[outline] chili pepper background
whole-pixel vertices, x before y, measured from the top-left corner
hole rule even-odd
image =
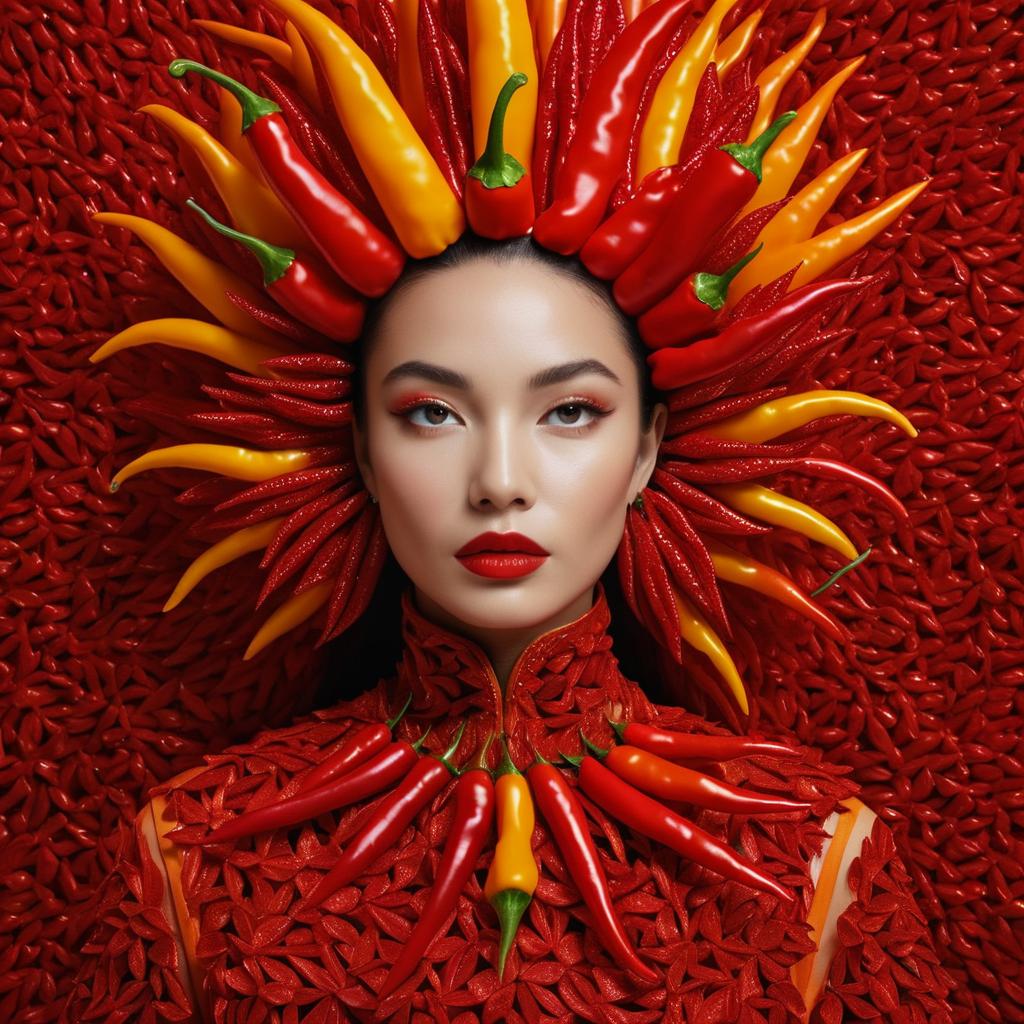
[[[150,785],[201,762],[201,755],[288,720],[309,704],[323,655],[299,639],[242,663],[252,621],[248,600],[262,582],[253,559],[205,582],[201,597],[164,616],[159,610],[184,567],[203,547],[186,534],[198,511],[172,497],[201,477],[185,472],[142,476],[120,496],[106,493],[115,466],[179,436],[133,416],[133,403],[158,392],[198,396],[198,383],[224,383],[221,370],[205,359],[159,350],[125,352],[97,369],[86,358],[111,334],[142,318],[202,313],[139,242],[90,222],[96,208],[153,217],[188,239],[207,237],[182,205],[187,192],[167,136],[135,109],[163,101],[208,125],[216,115],[203,90],[182,88],[164,70],[176,55],[212,62],[255,87],[251,59],[188,26],[196,16],[262,29],[267,16],[248,4],[111,0],[6,2],[0,36],[0,311],[9,328],[0,355],[0,899],[0,1020],[54,1021],[101,881],[112,865],[119,833]],[[921,432],[915,442],[865,421],[842,420],[814,454],[843,459],[887,482],[911,512],[911,527],[901,528],[862,491],[793,475],[785,489],[833,518],[871,558],[819,599],[855,636],[855,650],[843,651],[795,616],[727,583],[731,608],[745,611],[731,647],[753,695],[753,723],[789,731],[852,769],[868,803],[892,825],[947,967],[956,976],[956,1021],[1024,1021],[1024,618],[1021,405],[1021,163],[1024,120],[1024,19],[1015,0],[979,4],[837,0],[809,60],[785,90],[778,109],[794,108],[843,63],[864,53],[867,59],[840,94],[796,188],[845,151],[873,147],[825,226],[929,174],[933,181],[908,215],[861,259],[857,272],[889,274],[882,293],[852,311],[843,359],[819,363],[822,386],[861,389],[898,405]],[[773,0],[763,20],[755,53],[794,43],[812,17],[790,0]],[[788,534],[784,560],[799,584],[811,590],[828,575],[803,539]],[[857,876],[872,877],[889,853],[871,849]],[[223,248],[225,262],[257,284],[243,257]],[[753,541],[752,554],[781,568],[771,546]],[[224,210],[209,188],[195,197],[218,217]],[[734,8],[727,30],[757,5]],[[692,658],[696,693],[706,670]],[[820,1017],[839,1020],[835,1002]]]

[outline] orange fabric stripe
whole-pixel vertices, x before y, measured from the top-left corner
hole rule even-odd
[[[820,946],[823,928],[838,879],[838,873],[848,841],[853,831],[857,817],[865,805],[855,798],[839,802],[850,812],[840,817],[826,854],[814,893],[808,919],[811,929],[810,935],[816,946]],[[806,1008],[805,1021],[817,998],[818,991],[809,991],[814,964],[818,953],[817,948],[792,967],[791,974],[793,982],[803,996]]]

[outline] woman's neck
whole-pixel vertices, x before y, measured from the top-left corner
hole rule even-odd
[[[450,614],[418,588],[414,589],[415,605],[423,616],[451,631],[467,637],[476,642],[487,655],[503,693],[512,670],[521,654],[539,636],[572,622],[584,615],[593,605],[595,597],[594,587],[589,587],[581,595],[555,615],[528,627],[505,629],[474,626],[463,622]]]

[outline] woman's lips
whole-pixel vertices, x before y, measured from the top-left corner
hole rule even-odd
[[[549,553],[529,537],[518,533],[501,534],[488,531],[471,540],[454,555],[466,569],[478,575],[491,578],[506,579],[522,577],[535,571],[549,557]]]

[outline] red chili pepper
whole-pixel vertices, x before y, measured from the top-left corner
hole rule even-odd
[[[259,260],[263,273],[263,284],[270,295],[288,312],[333,341],[348,342],[358,337],[364,318],[364,301],[334,277],[329,269],[320,261],[310,256],[299,256],[294,250],[274,245],[229,227],[214,218],[190,198],[185,204],[198,212],[213,229],[226,237],[231,238],[248,248]]]
[[[456,776],[459,771],[448,761],[459,746],[466,724],[464,719],[450,748],[442,755],[421,756],[407,772],[398,787],[379,804],[357,837],[350,842],[335,865],[301,902],[303,909],[315,908],[341,887],[356,879],[363,870],[395,842],[421,809],[440,793],[451,776]]]
[[[515,92],[528,81],[526,74],[516,72],[510,76],[499,93],[490,122],[486,147],[480,158],[468,172],[465,197],[468,218],[471,226],[477,234],[494,239],[504,239],[527,234],[534,223],[534,206],[532,186],[528,172],[516,158],[504,150],[504,122],[510,100]]]
[[[652,985],[658,981],[657,973],[641,960],[633,948],[613,904],[599,856],[587,826],[583,809],[562,774],[536,751],[536,759],[526,773],[535,800],[565,861],[568,872],[589,910],[599,939],[618,964]]]
[[[753,740],[743,736],[712,736],[668,731],[645,723],[612,721],[608,721],[620,739],[634,746],[653,753],[668,761],[717,762],[750,756],[795,757],[795,752],[783,744],[771,741]]]
[[[346,774],[384,747],[391,738],[394,728],[404,715],[412,700],[411,691],[402,708],[396,716],[385,723],[373,723],[365,725],[351,738],[345,737],[336,749],[306,775],[297,791],[297,795],[304,794]]]
[[[745,814],[779,813],[810,810],[810,803],[744,789],[681,765],[675,764],[641,748],[629,745],[616,746],[608,750],[600,748],[587,739],[580,729],[581,738],[592,754],[619,777],[647,793],[664,800],[683,802],[724,813]]]
[[[562,754],[564,759],[579,769],[580,787],[595,803],[638,833],[663,844],[681,856],[730,879],[769,893],[788,903],[794,902],[794,895],[769,875],[739,857],[730,846],[694,825],[621,779],[592,756],[575,758]]]
[[[794,111],[779,117],[761,136],[749,145],[732,143],[705,152],[661,219],[659,226],[645,249],[615,281],[613,292],[618,305],[629,315],[639,315],[668,295],[679,282],[699,267],[702,258],[718,233],[755,193],[761,180],[761,163],[765,152],[778,135],[796,116]]]
[[[418,762],[418,749],[429,733],[429,729],[415,745],[403,740],[388,745],[370,760],[348,774],[314,790],[247,812],[212,831],[203,841],[203,845],[231,841],[261,832],[290,827],[298,823],[361,801],[408,775],[411,767]]]
[[[638,329],[645,344],[652,349],[680,343],[707,333],[724,304],[729,285],[735,277],[763,248],[763,243],[747,254],[720,275],[702,272],[690,275],[666,297],[642,315],[638,321]]]
[[[579,109],[576,131],[563,164],[556,176],[553,204],[537,218],[533,235],[543,247],[568,255],[579,251],[600,223],[624,163],[643,88],[654,65],[663,52],[692,0],[664,0],[646,9],[619,36],[599,66]]]
[[[495,792],[493,780],[484,760],[493,734],[482,748],[477,765],[459,775],[454,794],[455,812],[430,894],[412,931],[377,995],[381,1000],[389,995],[411,974],[430,946],[432,941],[454,907],[475,867],[494,818]]]
[[[663,348],[652,353],[647,360],[652,369],[652,382],[657,389],[671,390],[701,381],[724,371],[790,329],[804,323],[828,304],[861,288],[868,279],[843,279],[808,284],[786,296],[782,302],[763,313],[735,321],[718,335],[698,341],[684,347]]]
[[[251,143],[270,186],[293,216],[307,232],[331,267],[351,286],[367,296],[377,297],[388,291],[400,274],[405,262],[404,253],[323,177],[292,138],[277,104],[265,99],[232,78],[191,60],[179,59],[169,64],[170,75],[180,78],[191,69],[215,81],[235,96],[243,110],[243,132]]]

